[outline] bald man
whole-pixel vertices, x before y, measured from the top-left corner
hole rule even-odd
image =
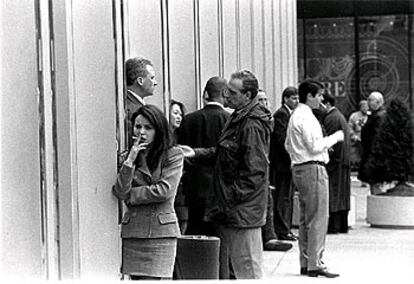
[[[371,178],[370,173],[366,171],[366,165],[370,155],[372,155],[372,146],[377,134],[379,127],[383,121],[385,113],[384,100],[383,96],[379,91],[374,91],[369,95],[368,100],[368,105],[371,112],[366,123],[362,128],[361,133],[361,139],[362,151],[361,162],[358,177],[361,181],[370,183],[370,190],[373,195],[377,194],[382,192],[380,188],[380,184],[375,184],[371,182]]]

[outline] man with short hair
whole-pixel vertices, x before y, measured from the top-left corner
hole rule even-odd
[[[332,95],[327,92],[324,92],[323,97],[323,104],[325,105],[327,112],[324,118],[323,123],[327,135],[333,134],[335,132],[341,129],[344,133],[344,140],[336,144],[329,149],[329,162],[326,167],[329,178],[329,211],[328,234],[344,233],[348,233],[348,213],[350,209],[351,179],[350,181],[350,141],[349,128],[346,119],[339,109],[335,107],[336,100]]]
[[[155,77],[155,71],[151,61],[143,57],[135,57],[127,60],[125,64],[125,72],[127,88],[127,93],[125,107],[126,135],[127,139],[127,149],[130,149],[129,145],[132,145],[132,125],[131,120],[132,114],[138,110],[141,106],[145,104],[144,98],[153,95],[155,87],[157,84]]]
[[[377,135],[378,130],[384,119],[386,111],[384,105],[384,101],[383,96],[379,91],[374,91],[369,95],[368,100],[369,109],[371,110],[371,114],[369,115],[366,124],[362,127],[361,134],[361,139],[362,151],[361,162],[358,177],[359,180],[370,183],[370,190],[373,195],[377,194],[382,192],[380,184],[372,183],[370,173],[367,172],[365,167],[369,157],[372,153],[372,146]]]
[[[223,270],[225,266],[231,265],[236,279],[259,279],[263,277],[263,251],[261,235],[261,228],[265,223],[266,208],[269,182],[268,181],[268,149],[272,124],[270,111],[255,100],[258,90],[258,81],[254,74],[247,70],[242,70],[232,74],[225,97],[225,105],[235,110],[224,128],[216,147],[208,149],[183,149],[185,156],[189,157],[193,156],[203,158],[210,156],[215,156],[213,197],[209,203],[205,217],[216,224],[222,242],[220,260],[220,269]]]
[[[271,136],[270,145],[270,152],[269,156],[270,162],[270,182],[275,188],[273,193],[274,207],[274,226],[277,237],[281,240],[295,241],[297,238],[291,231],[292,224],[294,187],[292,185],[291,162],[289,155],[284,146],[286,138],[286,133],[288,124],[291,114],[298,104],[299,100],[298,91],[296,87],[290,86],[283,90],[282,97],[282,106],[273,114],[274,124],[274,128]]]
[[[257,101],[264,106],[269,109],[270,109],[270,105],[269,100],[267,96],[267,95],[263,89],[259,89],[258,93],[256,97]]]
[[[216,76],[210,78],[207,82],[203,93],[206,100],[205,106],[201,109],[188,114],[184,117],[179,130],[179,144],[187,145],[193,148],[200,147],[207,148],[216,146],[222,130],[230,115],[223,107],[224,101],[224,95],[227,91],[227,80],[221,77]],[[212,193],[213,181],[214,161],[192,160],[185,162],[185,173],[182,178],[182,183],[183,189],[187,194],[189,216],[186,234],[193,235],[215,235],[215,232],[210,222],[205,222],[203,219],[205,212],[207,200],[211,197]]]
[[[292,165],[292,173],[293,181],[299,192],[300,215],[299,230],[300,272],[303,275],[307,274],[310,277],[324,276],[329,278],[333,278],[340,275],[331,273],[323,266],[322,257],[325,246],[325,242],[327,230],[329,209],[329,191],[328,176],[325,167],[329,160],[328,149],[338,142],[344,139],[343,131],[338,131],[329,136],[323,137],[321,126],[311,110],[320,107],[322,97],[323,87],[321,83],[310,79],[304,81],[300,84],[298,89],[299,97],[299,103],[291,116],[288,126],[285,147],[290,156]]]
[[[266,222],[262,229],[262,235],[263,247],[265,251],[286,251],[292,248],[293,246],[292,244],[279,241],[277,236],[275,232],[274,212],[274,204],[273,197],[275,189],[273,185],[269,185],[268,202],[267,207]],[[266,94],[264,90],[259,89],[258,93],[256,97],[257,101],[262,105],[269,109],[269,101]],[[271,169],[269,172],[270,184],[271,182]],[[288,166],[290,172],[290,162]]]

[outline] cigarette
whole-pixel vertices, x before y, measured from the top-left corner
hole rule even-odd
[[[133,141],[134,140],[138,140],[139,138],[136,136],[132,136]]]

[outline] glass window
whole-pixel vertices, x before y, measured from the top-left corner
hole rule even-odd
[[[354,17],[344,17],[342,18],[326,18],[306,19],[304,26],[305,31],[303,36],[298,36],[298,50],[303,52],[298,52],[299,56],[306,57],[306,63],[303,58],[299,58],[299,70],[304,72],[298,72],[304,77],[309,77],[317,80],[323,83],[327,91],[336,97],[336,102],[337,106],[346,116],[353,111],[358,102],[357,97],[355,79],[356,74],[355,69],[355,48]],[[298,31],[303,30],[299,21],[298,27]],[[303,47],[303,37],[305,38],[305,47]]]
[[[407,15],[388,15],[382,16],[359,17],[358,22],[359,54],[359,71],[360,93],[362,98],[366,98],[372,91],[379,91],[383,93],[385,102],[389,102],[392,98],[397,97],[409,104],[409,79],[409,62],[408,39],[409,23]]]

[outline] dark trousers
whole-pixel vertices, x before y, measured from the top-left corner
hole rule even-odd
[[[348,216],[349,210],[343,210],[335,212],[330,212],[329,214],[328,229],[328,233],[347,233],[348,231]]]
[[[188,224],[187,226],[186,235],[197,235],[216,236],[216,229],[212,222],[204,222],[204,216],[206,208],[206,198],[198,197],[200,198],[189,198],[188,207]]]
[[[273,200],[272,196],[274,190],[269,189],[268,200],[267,209],[266,222],[264,226],[262,228],[262,237],[263,243],[265,243],[270,240],[274,239],[278,239],[275,233],[274,223],[273,206]]]
[[[291,172],[275,172],[275,189],[273,194],[274,204],[273,216],[274,220],[274,226],[275,232],[277,236],[281,236],[289,234],[291,230],[292,224],[293,205],[293,201],[294,189],[292,185],[292,176]]]

